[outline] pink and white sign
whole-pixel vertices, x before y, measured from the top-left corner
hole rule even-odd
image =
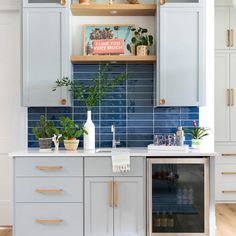
[[[124,39],[110,39],[106,40],[93,40],[93,55],[106,54],[123,54],[125,53],[124,44]]]

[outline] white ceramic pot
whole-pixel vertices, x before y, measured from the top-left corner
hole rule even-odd
[[[202,144],[202,140],[198,139],[192,139],[192,148],[197,149],[201,149]]]
[[[93,122],[92,123],[91,115],[91,111],[88,111],[87,114],[87,120],[84,126],[84,128],[87,132],[89,134],[85,134],[84,132],[84,149],[87,150],[94,150],[95,148],[95,126]]]
[[[66,150],[73,151],[77,150],[79,145],[79,140],[64,140],[64,145]]]

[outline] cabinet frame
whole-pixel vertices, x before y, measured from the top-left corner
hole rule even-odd
[[[30,7],[35,8],[64,8],[69,7],[70,3],[70,0],[56,0],[59,2],[57,3],[45,3],[47,2],[43,3],[29,3],[29,0],[23,0],[23,7],[32,8]]]

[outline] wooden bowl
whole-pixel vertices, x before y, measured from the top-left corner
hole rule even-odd
[[[139,0],[126,0],[131,4],[139,4]]]

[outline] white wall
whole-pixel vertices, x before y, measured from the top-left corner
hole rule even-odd
[[[11,160],[8,156],[8,152],[25,147],[26,143],[26,109],[20,106],[21,101],[21,97],[20,89],[21,91],[20,49],[20,25],[21,19],[19,10],[14,10],[19,8],[19,2],[12,0],[0,0],[0,76],[0,225],[10,225],[11,223],[11,171]]]
[[[207,139],[206,137],[205,143],[209,149],[214,150],[214,0],[206,0],[206,106],[200,108],[200,125],[202,126],[209,127],[211,130],[211,134]]]

